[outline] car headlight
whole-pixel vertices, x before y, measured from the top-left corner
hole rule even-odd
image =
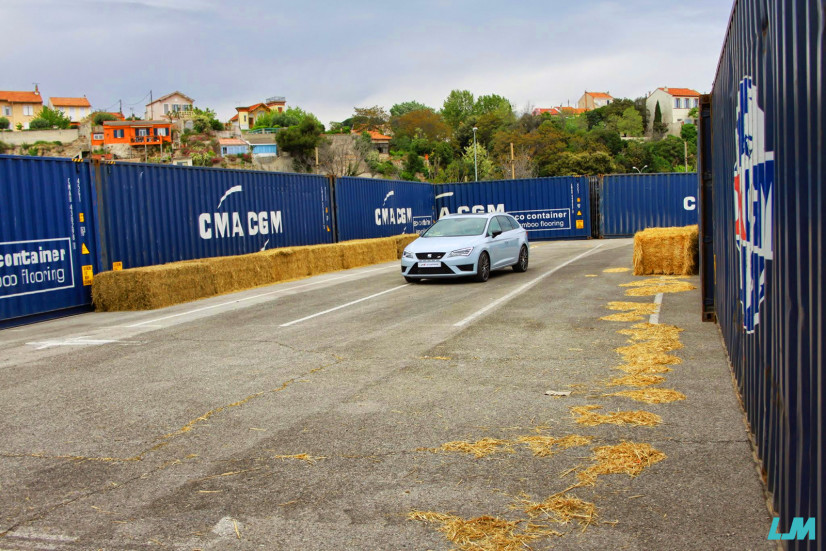
[[[404,258],[415,259],[415,255],[411,252],[407,250],[404,250],[403,252],[403,256]]]
[[[472,252],[474,248],[472,247],[468,247],[470,248],[466,248],[458,249],[453,251],[448,254],[448,257],[452,257],[463,256],[465,257],[470,255]]]

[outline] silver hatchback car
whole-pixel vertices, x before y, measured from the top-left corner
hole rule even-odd
[[[484,214],[457,214],[444,216],[419,237],[405,248],[401,261],[402,274],[409,283],[426,278],[465,277],[472,276],[478,282],[487,281],[492,270],[512,266],[515,272],[524,272],[528,269],[529,247],[527,233],[513,217],[504,213],[488,213]]]

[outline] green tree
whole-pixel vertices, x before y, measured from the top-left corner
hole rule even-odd
[[[61,111],[44,106],[38,114],[36,118],[31,121],[29,125],[30,129],[43,129],[54,128],[65,129],[69,128],[71,124],[71,120]]]
[[[473,114],[474,110],[474,96],[470,91],[464,90],[452,90],[444,102],[442,108],[441,113],[446,123],[455,130]]]
[[[422,158],[414,152],[409,152],[406,158],[401,175],[402,180],[417,180],[416,174],[425,172],[425,166]]]
[[[119,119],[111,113],[100,111],[92,114],[92,121],[93,125],[98,126],[102,125],[106,121],[115,121]]]
[[[354,107],[355,114],[352,118],[352,127],[358,131],[373,130],[380,131],[388,122],[389,116],[383,107],[377,105],[372,107]]]
[[[203,133],[211,130],[218,131],[224,129],[224,125],[218,120],[214,111],[210,109],[204,109],[194,108],[192,117],[193,129],[198,133]]]
[[[298,171],[309,171],[314,165],[314,152],[321,142],[321,134],[325,128],[316,118],[308,116],[296,126],[292,126],[276,134],[276,142],[280,150],[290,154],[293,158],[294,168]]]
[[[415,100],[411,100],[393,105],[390,110],[390,117],[399,117],[413,111],[428,110],[432,112],[435,110]]]
[[[476,143],[476,157],[474,166],[474,148],[473,144],[466,147],[463,154],[462,159],[464,166],[464,173],[468,176],[468,180],[472,180],[478,171],[478,180],[491,180],[495,175],[496,168],[493,162],[489,157],[487,150],[481,144]]]
[[[667,131],[667,125],[662,122],[662,113],[659,101],[657,101],[655,108],[653,123],[653,128],[652,128],[654,136],[658,139],[663,137]]]
[[[631,106],[625,110],[617,121],[617,131],[624,136],[642,136],[644,129],[641,116],[635,107]]]
[[[255,119],[254,128],[285,128],[298,125],[308,116],[315,116],[296,106],[294,107],[289,107],[282,112],[274,111],[260,115]]]
[[[4,117],[0,117],[0,130],[4,130],[9,128],[10,124],[10,122],[8,118]]]
[[[480,96],[475,102],[473,108],[473,113],[480,116],[489,113],[499,113],[503,115],[508,114],[512,114],[513,110],[512,104],[505,98],[495,94]]]
[[[450,134],[450,128],[442,119],[440,115],[429,109],[417,109],[392,118],[391,125],[397,137],[402,136],[406,136],[412,138],[423,136],[430,140],[446,140]]]

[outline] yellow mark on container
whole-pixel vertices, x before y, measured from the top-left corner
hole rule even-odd
[[[123,269],[122,262],[113,262],[113,263],[112,267],[113,271],[119,271]]]
[[[582,216],[582,213],[579,209],[577,212],[577,216]]]
[[[80,223],[84,223],[85,221],[85,216],[83,212],[79,213],[79,221]]]
[[[88,286],[92,285],[93,279],[93,265],[82,265],[82,271],[83,285]]]
[[[85,244],[86,243],[82,244],[82,254],[90,254],[90,252],[88,248],[87,248]]]
[[[584,227],[584,221],[582,220],[576,220],[576,229],[583,229]]]

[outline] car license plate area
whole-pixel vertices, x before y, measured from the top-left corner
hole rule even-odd
[[[437,268],[441,267],[441,262],[439,261],[419,261],[418,263],[418,267],[421,268]]]

